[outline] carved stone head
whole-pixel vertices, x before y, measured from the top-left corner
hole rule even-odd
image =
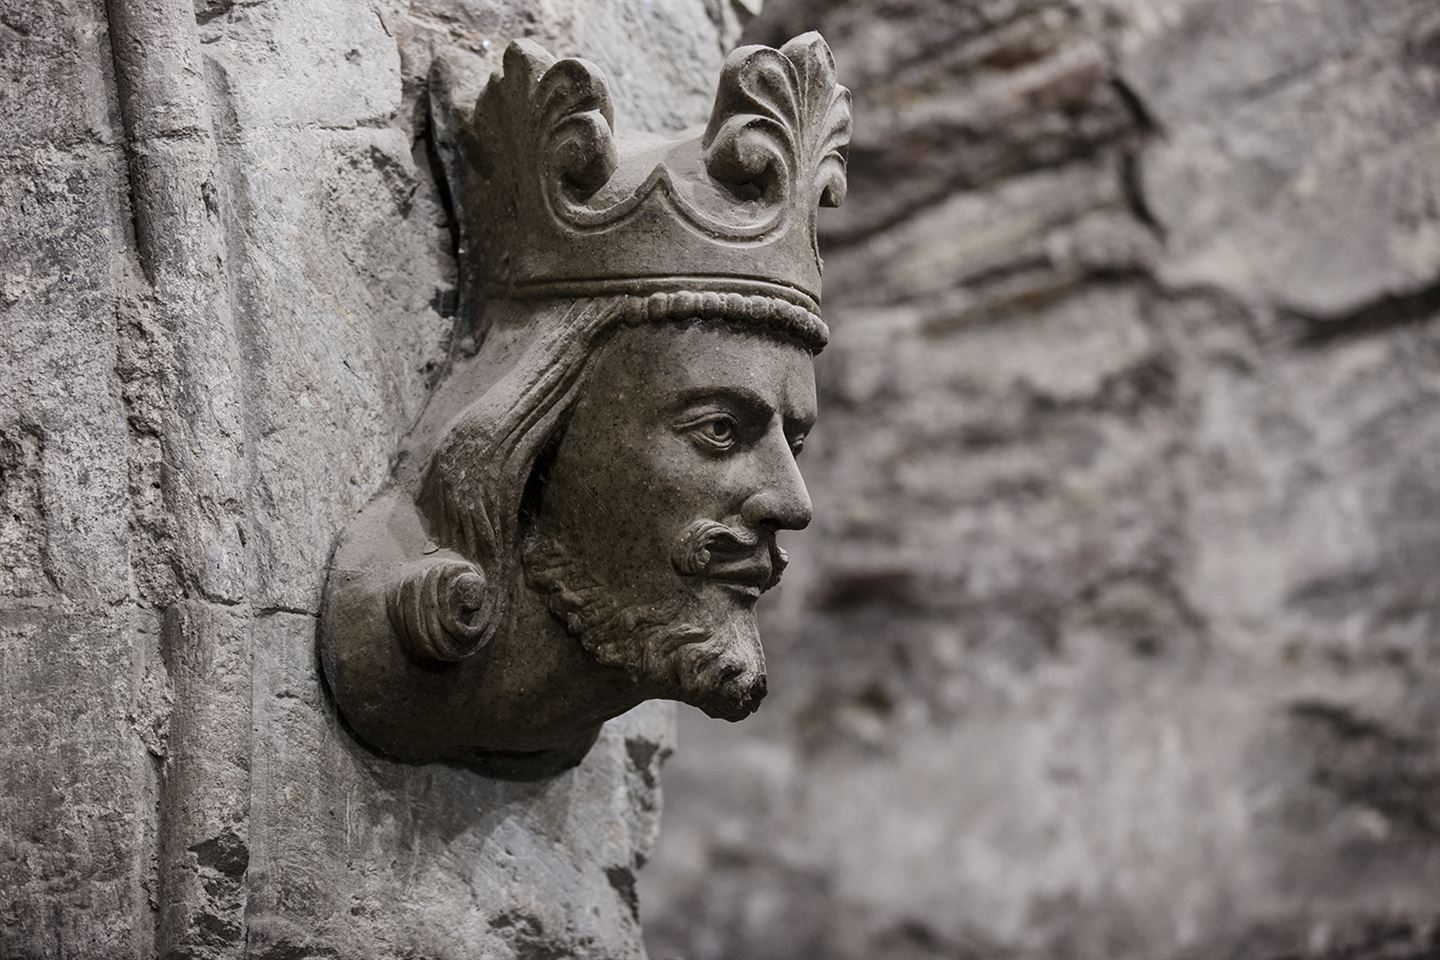
[[[327,586],[321,641],[325,673],[346,722],[367,743],[401,759],[465,762],[497,776],[537,778],[579,762],[604,721],[649,698],[677,699],[731,721],[753,713],[767,687],[755,605],[785,571],[778,534],[808,525],[812,507],[795,459],[816,416],[812,358],[829,336],[820,316],[815,208],[842,200],[851,106],[823,39],[808,33],[778,49],[746,46],[728,58],[709,125],[677,138],[616,142],[609,91],[597,68],[582,60],[555,60],[532,42],[513,43],[471,114],[450,109],[444,68],[431,75],[435,133],[459,219],[462,302],[484,337],[477,354],[453,370],[412,437],[396,482],[354,521],[337,547]]]

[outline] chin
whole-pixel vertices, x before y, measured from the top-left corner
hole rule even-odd
[[[757,710],[766,693],[766,678],[764,673],[743,682],[737,680],[726,684],[717,690],[704,692],[700,697],[686,700],[712,718],[735,722],[745,719]]]
[[[746,612],[728,618],[703,641],[685,646],[676,652],[675,677],[679,687],[676,699],[698,708],[709,716],[734,722],[741,720],[755,712],[767,691],[765,659],[753,613]]]

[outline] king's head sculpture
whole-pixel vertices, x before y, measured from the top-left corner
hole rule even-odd
[[[815,212],[843,200],[851,110],[825,41],[812,32],[779,48],[743,47],[727,58],[709,124],[674,138],[640,136],[618,141],[606,80],[583,59],[556,60],[533,42],[513,42],[471,113],[453,108],[443,67],[431,75],[433,132],[457,215],[461,308],[483,338],[472,359],[456,367],[416,429],[394,484],[353,521],[336,548],[326,588],[321,634],[322,664],[341,714],[360,739],[397,759],[459,762],[503,778],[545,777],[580,762],[605,721],[648,699],[675,699],[731,721],[751,714],[766,692],[766,670],[755,616],[758,598],[779,582],[787,561],[777,537],[809,524],[812,505],[795,460],[817,415],[812,358],[825,344]]]

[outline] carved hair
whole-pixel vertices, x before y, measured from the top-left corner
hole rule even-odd
[[[557,540],[540,537],[526,545],[524,560],[526,580],[550,611],[600,664],[620,671],[633,683],[669,684],[666,695],[677,696],[715,716],[736,720],[752,713],[766,693],[764,657],[756,636],[752,611],[718,621],[706,615],[702,604],[683,592],[664,595],[653,601],[620,602],[613,587],[588,569]],[[684,576],[702,576],[711,562],[706,542],[748,540],[746,532],[699,520],[678,540],[671,562]]]

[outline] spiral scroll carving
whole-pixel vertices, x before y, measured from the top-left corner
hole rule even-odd
[[[387,595],[386,608],[392,627],[408,651],[419,658],[443,662],[455,662],[474,655],[487,645],[495,629],[496,592],[488,588],[486,577],[478,567],[462,560],[440,559],[412,565]]]

